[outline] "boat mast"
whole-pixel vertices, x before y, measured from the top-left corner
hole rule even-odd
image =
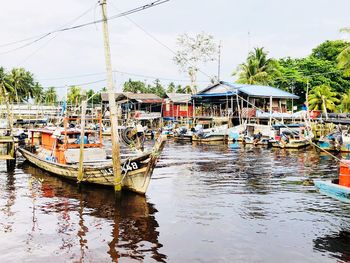
[[[103,29],[104,50],[105,56],[105,61],[107,73],[107,86],[109,102],[110,112],[111,131],[112,151],[112,155],[113,169],[114,177],[115,191],[121,191],[121,184],[122,178],[121,173],[120,150],[119,138],[118,131],[118,121],[117,108],[115,98],[115,94],[113,81],[113,77],[110,52],[109,37],[107,19],[107,15],[106,0],[101,0],[100,3],[102,9]]]

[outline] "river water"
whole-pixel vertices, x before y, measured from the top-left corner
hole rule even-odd
[[[320,194],[313,187],[300,184],[305,178],[336,178],[338,171],[336,162],[324,153],[318,153],[314,150],[292,150],[245,147],[237,145],[197,145],[169,142],[164,149],[145,197],[129,193],[123,193],[121,198],[115,201],[114,194],[110,189],[84,187],[79,190],[75,185],[50,176],[20,159],[14,173],[7,173],[4,162],[0,163],[0,262],[194,262],[350,262],[350,206]]]

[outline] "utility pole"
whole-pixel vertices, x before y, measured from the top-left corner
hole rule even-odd
[[[222,44],[221,40],[219,44],[218,57],[218,82],[220,82],[221,65],[221,50]]]
[[[121,162],[120,159],[120,149],[118,129],[118,121],[117,108],[115,98],[115,94],[113,82],[113,76],[111,60],[109,40],[109,35],[108,30],[106,0],[101,0],[100,4],[102,8],[103,30],[104,49],[105,57],[105,61],[107,73],[107,86],[109,102],[110,110],[111,133],[112,149],[112,158],[114,178],[115,190],[116,192],[120,192],[122,188]]]

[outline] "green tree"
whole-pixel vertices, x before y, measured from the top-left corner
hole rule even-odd
[[[341,105],[340,103],[339,108],[342,112],[349,113],[350,111],[350,91],[349,89],[346,93],[342,94],[341,101]]]
[[[177,39],[177,44],[179,49],[173,59],[176,65],[178,65],[180,70],[181,71],[188,74],[191,82],[191,86],[192,94],[195,94],[197,92],[196,88],[196,84],[197,74],[199,70],[199,65],[207,62],[216,60],[217,52],[217,45],[215,44],[213,36],[210,35],[203,32],[193,37],[186,34],[180,35]]]
[[[253,48],[255,49],[249,53],[246,62],[241,64],[238,68],[238,72],[233,73],[234,76],[238,73],[238,83],[251,84],[257,84],[268,85],[273,75],[276,70],[276,62],[272,59],[266,57],[268,53],[264,51],[264,48]]]
[[[347,47],[348,47],[350,43],[342,40],[328,40],[322,43],[312,50],[311,56],[318,59],[331,61],[335,63],[337,63],[337,58],[340,53]]]
[[[156,79],[154,83],[154,87],[153,85],[150,90],[147,91],[150,93],[152,93],[157,95],[162,98],[164,98],[166,94],[166,93],[162,85],[161,84],[159,79]]]
[[[102,99],[101,96],[101,92],[94,93],[96,92],[92,89],[91,89],[87,91],[86,95],[89,100],[88,102],[90,103],[97,104],[101,103]],[[104,92],[103,89],[102,92]]]
[[[58,99],[57,92],[56,94],[56,89],[53,87],[49,87],[48,89],[44,91],[43,98],[43,102],[47,104],[49,104],[51,105],[56,103]]]
[[[5,99],[8,98],[9,98],[9,94],[13,93],[14,91],[13,87],[10,85],[10,81],[8,76],[6,73],[4,68],[2,67],[0,67],[0,98],[2,102],[5,102]]]
[[[339,68],[344,70],[344,75],[348,77],[350,77],[350,43],[347,43],[347,44],[344,48],[339,54],[337,58]],[[350,27],[346,28],[343,28],[339,31],[343,32],[350,33]]]
[[[130,79],[128,81],[124,83],[123,87],[123,91],[125,92],[140,93],[146,93],[147,88],[145,83],[141,81],[134,81]]]
[[[350,77],[350,46],[346,48],[339,54],[338,59],[338,64],[339,68],[344,69],[344,75],[348,77]]]
[[[14,68],[8,73],[9,84],[12,88],[13,92],[9,93],[9,97],[10,101],[14,101],[21,102],[28,101],[28,99],[33,98],[42,94],[42,88],[39,84],[39,83],[34,81],[33,74],[23,68]]]
[[[82,89],[80,87],[76,86],[70,86],[69,89],[68,93],[67,98],[68,103],[70,103],[74,105],[75,107],[78,106],[81,101],[82,97]]]
[[[309,102],[309,108],[312,110],[321,110],[326,113],[326,109],[331,111],[335,111],[336,107],[336,106],[340,101],[336,98],[337,94],[336,92],[332,91],[331,87],[327,85],[323,84],[312,89],[308,97],[309,99],[308,104]]]
[[[184,93],[184,90],[181,85],[177,85],[175,90],[177,94],[178,93]]]
[[[172,81],[168,86],[167,91],[169,93],[174,93],[176,89],[175,85]]]

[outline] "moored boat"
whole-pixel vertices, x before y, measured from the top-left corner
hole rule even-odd
[[[332,133],[331,133],[319,139],[318,144],[320,148],[328,151],[349,152],[350,152],[350,136],[347,132],[337,131]]]
[[[122,181],[116,182],[114,177],[111,159],[107,159],[107,155],[102,140],[102,132],[96,135],[96,131],[86,130],[84,134],[83,165],[83,176],[80,183],[85,183],[109,186],[114,186],[121,183],[122,188],[141,194],[145,194],[147,190],[152,174],[158,158],[164,146],[165,142],[164,138],[160,136],[151,151],[146,152],[122,159],[121,167],[122,175]],[[31,133],[39,133],[41,136],[41,145],[35,146],[33,140],[29,146],[18,149],[26,160],[42,169],[60,177],[79,182],[78,178],[78,174],[80,150],[80,130],[75,128],[56,128],[55,130],[51,129],[42,129],[30,130]]]
[[[192,141],[203,142],[210,142],[227,141],[228,137],[228,129],[227,125],[225,125],[219,126],[203,130],[199,125],[195,128],[196,132],[194,132],[192,137]]]
[[[276,131],[276,135],[274,139],[274,140],[271,141],[273,147],[286,148],[302,148],[306,147],[310,145],[310,140],[312,140],[313,136],[313,135],[310,129],[303,124],[293,124],[287,125],[281,124],[283,125],[273,125],[273,127]]]
[[[190,142],[192,141],[193,133],[192,131],[187,130],[187,128],[183,126],[178,128],[174,130],[174,139],[175,141]]]
[[[335,179],[330,181],[316,181],[314,182],[316,187],[322,193],[333,198],[343,202],[350,203],[350,160],[343,160],[345,159],[341,160],[340,166],[339,179]]]

